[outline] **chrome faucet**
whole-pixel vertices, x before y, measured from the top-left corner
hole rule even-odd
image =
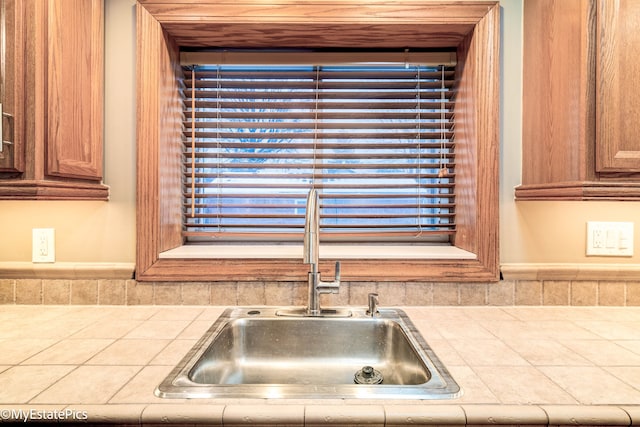
[[[319,295],[325,293],[338,293],[340,284],[340,261],[336,262],[335,268],[334,281],[330,282],[326,282],[322,281],[318,270],[319,258],[319,197],[316,189],[311,189],[307,197],[304,238],[304,247],[303,262],[310,265],[310,270],[308,274],[308,303],[306,315],[311,316],[318,316],[322,315],[322,311],[320,307]]]

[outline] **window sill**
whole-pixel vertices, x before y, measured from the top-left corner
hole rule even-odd
[[[381,245],[375,246],[321,245],[319,272],[330,277],[334,268],[333,261],[340,260],[342,267],[342,281],[347,282],[355,281],[398,282],[414,281],[427,282],[485,282],[498,280],[497,274],[486,268],[476,254],[451,246],[438,245],[424,246],[401,246]],[[142,281],[184,282],[189,281],[223,282],[234,281],[261,281],[266,282],[307,281],[309,267],[302,262],[302,245],[255,245],[251,246],[211,245],[178,246],[171,250],[161,252],[150,268],[144,271],[137,270],[136,279]]]
[[[321,259],[369,259],[386,260],[423,259],[475,260],[477,255],[454,246],[444,245],[417,246],[401,245],[321,245],[319,254]],[[163,252],[159,255],[161,259],[301,259],[303,255],[303,249],[301,245],[185,245]]]

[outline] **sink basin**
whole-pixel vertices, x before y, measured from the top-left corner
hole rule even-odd
[[[402,398],[429,399],[458,397],[460,389],[402,310],[380,309],[380,315],[373,318],[366,315],[363,309],[340,310],[349,314],[342,317],[331,315],[324,317],[285,316],[278,314],[295,312],[295,309],[266,307],[228,308],[155,391],[157,396],[169,398],[243,397],[266,398]],[[371,372],[376,372],[379,385],[367,382]]]

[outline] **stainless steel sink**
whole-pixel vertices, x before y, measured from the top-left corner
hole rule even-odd
[[[326,317],[283,316],[277,314],[297,312],[290,308],[258,307],[228,308],[155,391],[157,396],[168,398],[244,397],[263,398],[385,398],[438,399],[459,397],[460,389],[402,310],[381,309],[378,317],[368,317],[363,309],[329,311]],[[380,384],[370,384],[371,371],[382,377]],[[341,318],[335,313],[347,313]]]

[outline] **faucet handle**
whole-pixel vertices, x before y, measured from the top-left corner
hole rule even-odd
[[[334,280],[330,282],[326,282],[319,279],[315,287],[318,293],[334,293],[332,294],[338,293],[340,285],[340,263],[339,260],[336,264],[334,276]]]
[[[366,313],[369,316],[374,317],[378,315],[379,315],[378,306],[379,302],[378,295],[377,293],[369,293],[368,296],[368,309]]]
[[[340,282],[341,272],[341,265],[340,261],[336,261],[335,265],[334,282]]]

